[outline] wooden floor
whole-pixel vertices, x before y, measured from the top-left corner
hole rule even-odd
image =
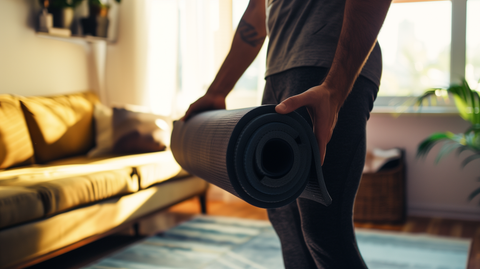
[[[456,238],[468,238],[473,239],[470,253],[468,269],[480,269],[480,222],[476,221],[469,221],[420,217],[408,217],[406,222],[402,224],[392,225],[382,225],[371,223],[359,223],[355,222],[355,227],[362,228],[413,233],[427,233],[427,234],[444,236]],[[208,215],[237,217],[261,220],[268,220],[267,214],[265,209],[261,209],[250,205],[244,202],[238,202],[226,203],[218,201],[209,201],[207,206],[208,210]],[[192,199],[169,208],[169,212],[184,216],[185,219],[199,213],[199,207],[197,199]]]
[[[150,234],[156,233],[169,228],[177,224],[190,219],[196,215],[200,214],[200,208],[198,199],[193,198],[170,208],[166,211],[159,212],[151,217],[144,226],[148,231],[142,235],[138,236],[126,233],[112,235],[57,257],[28,268],[33,269],[50,269],[54,268],[71,269],[76,269],[96,261],[120,249],[128,246],[145,238]],[[355,223],[355,226],[361,228],[414,233],[424,233],[459,238],[469,238],[473,239],[470,253],[468,269],[480,269],[480,222],[418,217],[409,217],[404,224],[394,225],[381,225],[370,223]],[[255,207],[239,200],[232,202],[222,202],[209,200],[207,205],[208,215],[235,217],[262,220],[268,220],[266,210]],[[171,220],[165,227],[164,223],[166,218]]]

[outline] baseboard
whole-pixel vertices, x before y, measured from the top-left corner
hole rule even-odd
[[[443,218],[463,220],[469,220],[480,221],[480,206],[476,205],[476,207],[454,206],[449,206],[425,205],[418,204],[414,205],[409,205],[407,212],[408,216],[417,216],[439,218]]]

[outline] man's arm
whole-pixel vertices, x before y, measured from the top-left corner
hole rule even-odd
[[[264,42],[266,35],[265,16],[265,0],[250,0],[249,4],[238,26],[229,52],[214,80],[207,91],[205,95],[192,104],[190,106],[183,118],[185,120],[189,118],[194,113],[214,109],[225,109],[225,99],[228,94],[233,88],[235,84],[258,54]]]
[[[328,74],[324,82],[320,85],[312,88],[301,94],[289,98],[285,100],[276,107],[277,112],[283,114],[289,113],[303,106],[307,108],[312,119],[314,127],[314,131],[319,145],[321,160],[323,165],[326,150],[326,146],[330,139],[334,129],[340,109],[350,92],[367,59],[375,44],[378,34],[383,23],[391,3],[391,0],[346,0],[343,23],[341,32],[332,65]]]

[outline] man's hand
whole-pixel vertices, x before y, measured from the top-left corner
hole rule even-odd
[[[282,114],[287,114],[303,106],[307,108],[313,123],[313,130],[319,146],[321,160],[321,164],[323,165],[325,157],[327,143],[330,141],[338,117],[338,113],[344,100],[340,97],[334,94],[334,91],[324,84],[313,87],[303,93],[291,97],[285,100],[276,106],[276,112]]]
[[[226,108],[225,101],[225,97],[221,95],[219,95],[211,94],[207,92],[206,94],[190,105],[184,116],[180,119],[183,121],[188,120],[193,114],[209,110],[221,109],[225,109]]]

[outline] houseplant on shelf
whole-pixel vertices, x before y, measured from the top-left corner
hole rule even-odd
[[[454,84],[445,89],[438,88],[428,90],[421,96],[417,98],[416,105],[420,106],[426,101],[432,97],[437,96],[442,96],[447,99],[453,97],[455,105],[459,112],[460,116],[471,124],[469,128],[463,133],[456,134],[449,132],[438,132],[431,135],[420,143],[417,150],[417,157],[425,157],[436,144],[441,144],[441,148],[436,158],[435,162],[437,163],[446,155],[456,150],[457,155],[465,151],[469,151],[473,153],[464,159],[461,164],[463,168],[470,162],[480,158],[480,100],[478,92],[470,88],[466,80],[464,78],[461,84]],[[475,196],[480,195],[480,187],[472,192],[468,198],[472,200]]]
[[[74,9],[84,1],[82,0],[39,0],[42,7],[47,8],[49,12],[53,15],[53,26],[56,27],[70,29],[73,21],[74,15]]]
[[[87,0],[89,8],[89,17],[81,19],[81,21],[84,35],[90,35],[102,37],[107,37],[108,33],[108,27],[109,21],[108,14],[110,7],[109,0]],[[115,2],[120,3],[122,0],[115,0]]]

